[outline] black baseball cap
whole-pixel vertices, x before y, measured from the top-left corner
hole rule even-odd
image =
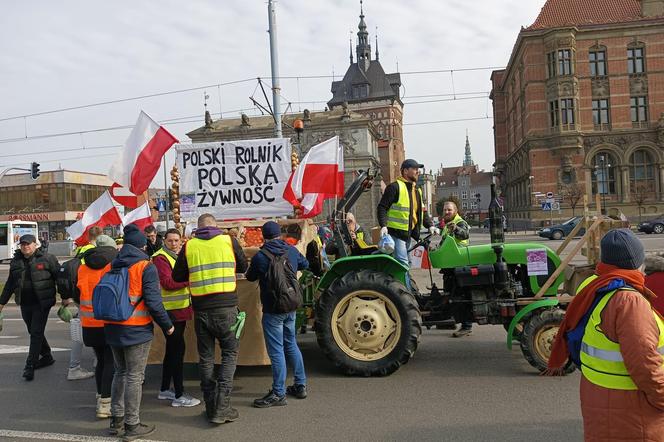
[[[420,163],[413,159],[406,159],[401,165],[401,170],[411,168],[424,168],[424,165]]]
[[[27,244],[36,243],[36,238],[34,235],[30,234],[26,234],[26,235],[21,236],[19,240],[19,244],[25,243]]]

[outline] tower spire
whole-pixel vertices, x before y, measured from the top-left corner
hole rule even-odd
[[[379,57],[378,40],[378,28],[376,25],[375,30],[375,57],[376,61],[379,61]]]
[[[474,164],[473,160],[472,159],[470,143],[469,142],[468,131],[466,131],[466,135],[465,154],[463,164],[465,166],[473,166]]]
[[[349,46],[350,62],[351,66],[354,62],[353,58],[352,45],[352,31],[350,31],[349,42]]]
[[[358,65],[364,70],[368,69],[371,58],[371,47],[369,43],[369,35],[367,31],[367,26],[364,20],[365,17],[363,11],[363,0],[360,0],[361,10],[360,17],[360,21],[358,25],[358,43],[356,47],[356,52]]]

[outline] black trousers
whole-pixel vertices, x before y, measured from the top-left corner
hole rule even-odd
[[[35,365],[38,361],[40,356],[51,355],[51,349],[44,334],[51,306],[46,309],[39,304],[20,305],[22,317],[30,336],[29,352],[26,364]]]
[[[103,346],[97,346],[93,347],[97,360],[97,364],[95,370],[95,377],[97,392],[103,398],[111,398],[111,388],[115,369],[113,355],[111,347],[108,344]]]
[[[184,335],[186,322],[173,322],[174,327],[174,331],[170,336],[165,334],[166,346],[162,369],[162,378],[161,391],[169,390],[172,379],[176,398],[183,394],[183,367],[185,351],[185,340]]]

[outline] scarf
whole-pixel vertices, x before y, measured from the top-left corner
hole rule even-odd
[[[176,260],[177,260],[178,256],[175,252],[169,249],[164,245],[162,248],[163,251],[171,257]]]
[[[569,352],[566,339],[566,333],[575,328],[592,305],[597,291],[607,286],[615,279],[622,279],[625,283],[638,291],[650,302],[657,297],[652,291],[645,286],[645,276],[638,270],[623,269],[618,267],[599,262],[594,273],[599,276],[577,294],[569,305],[556,337],[548,364],[548,369],[541,374],[552,376],[562,376],[564,367],[569,357]]]

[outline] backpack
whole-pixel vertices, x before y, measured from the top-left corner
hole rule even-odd
[[[61,264],[56,279],[57,290],[60,294],[62,298],[68,299],[72,298],[76,300],[80,299],[80,293],[77,286],[78,274],[78,270],[81,264],[81,257],[75,257],[68,260]]]
[[[598,290],[593,301],[591,306],[581,319],[575,328],[565,333],[565,337],[568,347],[570,358],[575,365],[579,368],[581,368],[581,350],[582,342],[586,327],[591,315],[603,297],[610,292],[615,290],[622,289],[635,290],[620,279],[614,279],[605,287]]]
[[[261,252],[265,254],[270,260],[266,276],[267,280],[268,294],[273,300],[273,308],[275,313],[289,313],[294,311],[302,304],[302,292],[296,274],[289,261],[287,251],[281,255],[274,255],[266,250],[261,248]]]
[[[100,281],[93,291],[92,305],[95,319],[100,320],[119,322],[125,321],[131,317],[135,308],[131,303],[129,295],[129,276],[127,267],[122,267],[118,268],[114,268],[104,274]]]

